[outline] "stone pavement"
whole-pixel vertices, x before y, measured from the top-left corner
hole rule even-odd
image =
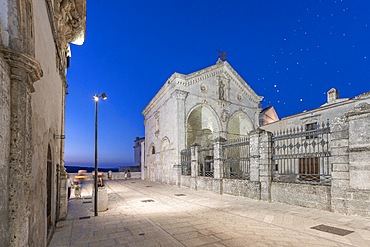
[[[129,180],[112,180],[106,182],[109,195],[109,209],[104,212],[99,212],[99,216],[93,217],[91,198],[91,186],[85,186],[82,192],[83,199],[70,199],[67,219],[58,223],[56,231],[50,244],[51,247],[72,246],[90,247],[97,246],[101,247],[110,246],[150,247],[159,246],[165,247],[180,246],[309,246],[370,246],[370,219],[361,217],[340,215],[328,212],[276,203],[271,203],[252,200],[242,197],[226,195],[219,195],[212,192],[191,190],[187,188],[155,183],[136,179]],[[316,226],[322,230],[311,229]]]

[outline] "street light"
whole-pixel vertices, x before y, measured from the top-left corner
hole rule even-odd
[[[94,190],[95,188],[94,195],[94,216],[98,216],[98,209],[97,205],[98,197],[98,163],[97,159],[98,147],[98,122],[98,104],[99,98],[101,98],[106,101],[107,97],[105,93],[103,93],[99,95],[94,95],[93,98],[95,102],[95,157],[94,176]]]

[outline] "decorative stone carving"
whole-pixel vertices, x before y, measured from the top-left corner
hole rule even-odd
[[[208,89],[206,85],[205,84],[201,84],[200,89],[202,93],[207,93]]]
[[[64,38],[66,43],[72,42],[79,38],[82,34],[83,37],[85,34],[85,26],[86,18],[85,20],[86,6],[86,0],[54,0],[54,13],[56,18],[58,22],[58,29],[60,38],[62,39]]]
[[[240,103],[242,100],[242,95],[239,93],[237,96],[237,99]]]
[[[225,100],[225,85],[222,79],[220,79],[219,82],[219,99],[221,100]]]
[[[221,119],[224,123],[225,122],[228,120],[229,116],[229,112],[227,110],[223,110],[221,115]]]
[[[60,75],[65,77],[65,71],[67,67],[67,58],[69,51],[70,53],[69,46],[70,42],[81,45],[83,42],[85,37],[86,21],[86,0],[52,0],[47,0],[48,4],[48,9],[49,15],[54,16],[54,20],[51,21],[51,26],[53,30],[54,40],[56,44],[57,48],[56,60]],[[54,5],[50,2],[54,1]]]
[[[158,137],[159,135],[160,130],[159,127],[159,112],[157,112],[159,111],[155,112],[154,117],[155,115],[155,136]]]

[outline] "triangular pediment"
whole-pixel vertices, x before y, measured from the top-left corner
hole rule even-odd
[[[254,102],[259,103],[263,97],[259,96],[237,72],[233,68],[227,61],[223,61],[219,60],[216,64],[206,68],[186,75],[178,73],[175,73],[167,80],[168,84],[178,84],[187,87],[191,87],[195,85],[199,88],[199,84],[211,78],[221,78],[228,81],[229,85],[232,86],[237,87],[239,91],[250,98]]]

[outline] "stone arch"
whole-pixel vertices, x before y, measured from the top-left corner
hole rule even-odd
[[[252,131],[254,127],[253,123],[246,113],[242,111],[236,111],[230,118],[227,125],[227,140],[235,139],[243,136],[247,136],[251,130]]]
[[[214,110],[210,106],[203,104],[196,106],[189,112],[186,123],[186,146],[189,147],[194,143],[202,145],[208,145],[212,143],[219,133],[221,124],[219,118]]]

